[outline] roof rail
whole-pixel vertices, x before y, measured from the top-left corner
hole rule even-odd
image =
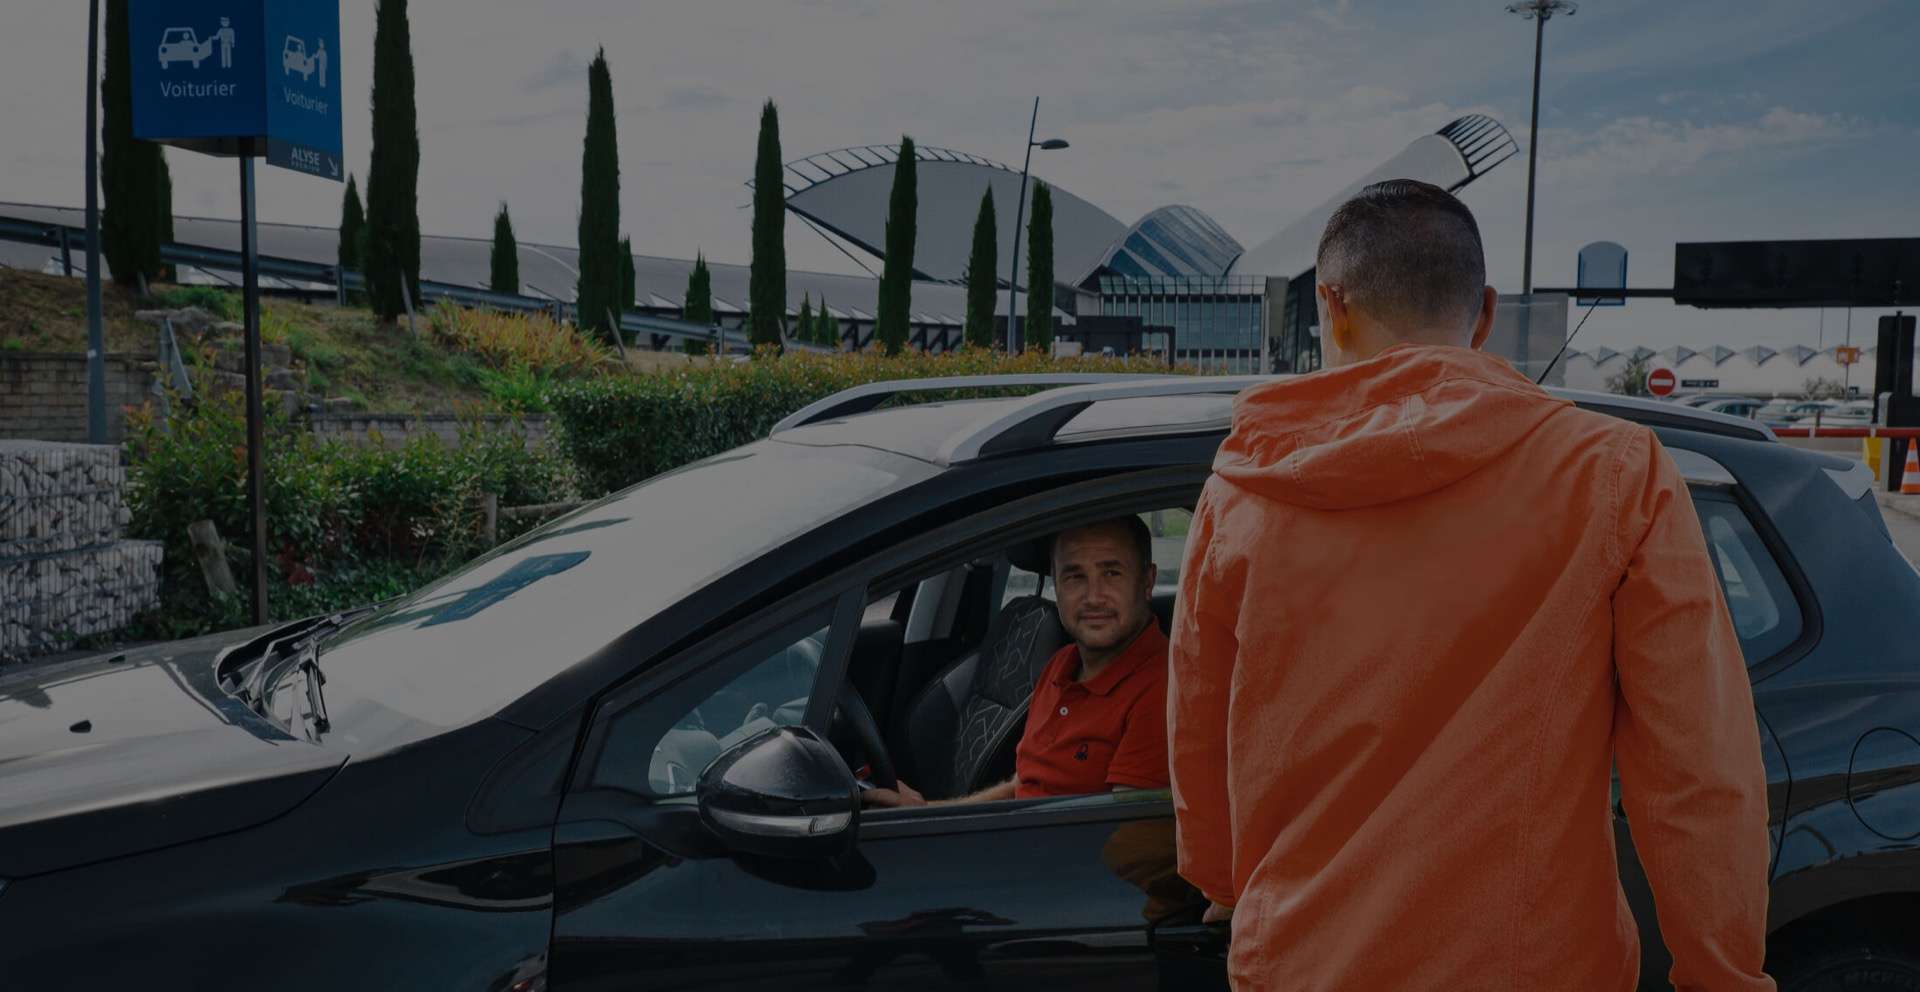
[[[1091,384],[1136,381],[1162,381],[1168,377],[1162,374],[1086,373],[1036,373],[971,376],[957,376],[892,380],[869,383],[838,392],[806,406],[778,422],[769,433],[774,434],[827,420],[872,411],[892,397],[906,394],[961,389],[1080,386]]]
[[[952,436],[941,446],[937,461],[951,465],[997,454],[1046,446],[1069,421],[1096,402],[1122,399],[1213,394],[1235,394],[1252,386],[1288,378],[1282,375],[1243,375],[1239,376],[1196,376],[1128,377],[1128,381],[1112,381],[1052,390],[1029,397],[1015,408],[978,422]]]

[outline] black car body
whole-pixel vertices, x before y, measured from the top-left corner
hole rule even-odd
[[[798,413],[766,440],[656,478],[552,523],[413,595],[336,629],[326,618],[25,671],[0,682],[0,975],[19,988],[530,989],[813,988],[1224,988],[1225,932],[1200,924],[1200,899],[1174,872],[1172,805],[1163,791],[884,812],[858,809],[853,767],[950,795],[1008,771],[1036,664],[1059,638],[1033,549],[1053,529],[1122,512],[1179,513],[1204,482],[1240,380],[1012,378],[867,386]],[[1689,478],[1749,659],[1775,829],[1769,964],[1811,989],[1871,975],[1920,976],[1920,660],[1910,642],[1920,577],[1892,546],[1859,465],[1783,446],[1755,423],[1607,396],[1571,394],[1582,404],[1653,426]],[[1623,818],[1621,876],[1643,925],[1646,987],[1664,986],[1664,951]],[[987,385],[1052,387],[1028,396],[872,409],[911,390]],[[1165,574],[1155,609],[1170,612],[1173,576]]]

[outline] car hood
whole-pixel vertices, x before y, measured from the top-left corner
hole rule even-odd
[[[346,754],[296,739],[228,696],[216,683],[213,666],[220,652],[259,632],[244,631],[34,668],[0,677],[0,877],[20,877],[144,851],[256,825],[290,810],[312,794],[346,762]]]

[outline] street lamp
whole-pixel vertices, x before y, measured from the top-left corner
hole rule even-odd
[[[1034,140],[1039,98],[1036,96],[1030,124],[1029,136],[1021,180],[1021,187],[1016,210],[1016,222],[1013,229],[1014,240],[1011,273],[1009,282],[1008,303],[1007,351],[1009,355],[1018,353],[1019,344],[1015,295],[1019,272],[1019,256],[1027,186],[1032,152],[1035,147],[1045,150],[1055,150],[1069,147],[1069,142],[1056,138],[1039,141]]]
[[[1538,110],[1544,25],[1553,15],[1560,14],[1571,16],[1577,12],[1577,3],[1573,0],[1520,0],[1506,6],[1506,11],[1536,22],[1536,46],[1533,75],[1531,124],[1529,138],[1526,220],[1522,291],[1529,299],[1532,291],[1532,270],[1535,176],[1537,153]]]

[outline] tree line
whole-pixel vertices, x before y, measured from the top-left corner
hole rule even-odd
[[[420,157],[408,0],[378,0],[372,65],[371,149],[364,204],[357,179],[350,173],[342,198],[337,264],[364,276],[368,303],[379,316],[392,321],[419,299],[420,239],[417,193]],[[172,240],[171,186],[161,145],[132,139],[127,0],[107,0],[102,138],[103,246],[116,283],[132,287],[161,276],[160,246]],[[637,280],[631,241],[620,229],[618,141],[610,67],[603,47],[589,66],[578,232],[577,324],[582,331],[611,337],[619,313],[637,306]],[[746,322],[751,343],[778,346],[789,340],[837,348],[842,331],[826,302],[805,298],[791,328],[787,316],[784,187],[778,109],[770,99],[762,107],[754,171],[752,246]],[[874,337],[890,356],[905,349],[910,334],[917,222],[917,152],[912,137],[902,135],[890,190]],[[991,187],[981,199],[967,267],[965,341],[977,347],[995,347],[998,235]],[[1029,224],[1025,347],[1049,349],[1052,337],[1053,255],[1051,193],[1044,183],[1035,183]],[[520,292],[518,248],[508,207],[502,202],[494,219],[488,288],[505,294]],[[702,253],[697,256],[683,302],[684,320],[712,324],[711,277]]]

